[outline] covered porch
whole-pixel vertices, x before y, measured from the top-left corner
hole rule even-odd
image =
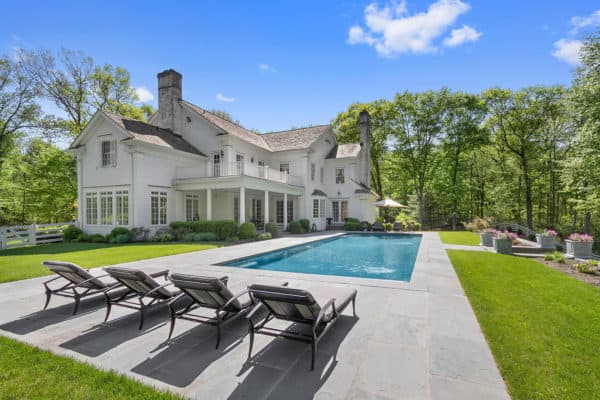
[[[265,182],[265,180],[244,176],[228,177],[194,179],[180,179],[175,182],[175,188],[180,196],[176,213],[176,220],[219,220],[226,219],[233,220],[237,223],[251,222],[255,224],[258,229],[263,229],[265,224],[270,222],[278,224],[280,229],[287,230],[288,223],[304,214],[302,197],[303,193],[303,187],[275,182]]]

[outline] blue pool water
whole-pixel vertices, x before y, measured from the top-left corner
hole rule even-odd
[[[404,234],[349,234],[331,239],[327,239],[288,248],[264,254],[227,262],[221,265],[266,270],[342,276],[393,280],[410,281],[422,235]]]

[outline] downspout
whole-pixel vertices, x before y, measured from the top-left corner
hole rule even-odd
[[[134,220],[135,215],[134,211],[135,197],[135,188],[134,184],[135,180],[135,169],[134,154],[134,150],[133,146],[130,147],[131,161],[131,179],[130,186],[131,196],[129,202],[129,221],[131,228],[135,227]]]

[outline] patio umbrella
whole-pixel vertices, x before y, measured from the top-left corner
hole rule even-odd
[[[378,207],[385,208],[408,208],[408,207],[397,202],[389,198],[385,198],[385,199],[379,201],[374,204]]]

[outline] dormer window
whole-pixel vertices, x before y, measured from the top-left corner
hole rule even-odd
[[[101,156],[101,166],[103,167],[112,166],[116,166],[116,140],[102,140],[100,144]]]
[[[335,171],[335,180],[336,184],[343,184],[345,183],[345,179],[344,170],[343,168],[336,168]]]

